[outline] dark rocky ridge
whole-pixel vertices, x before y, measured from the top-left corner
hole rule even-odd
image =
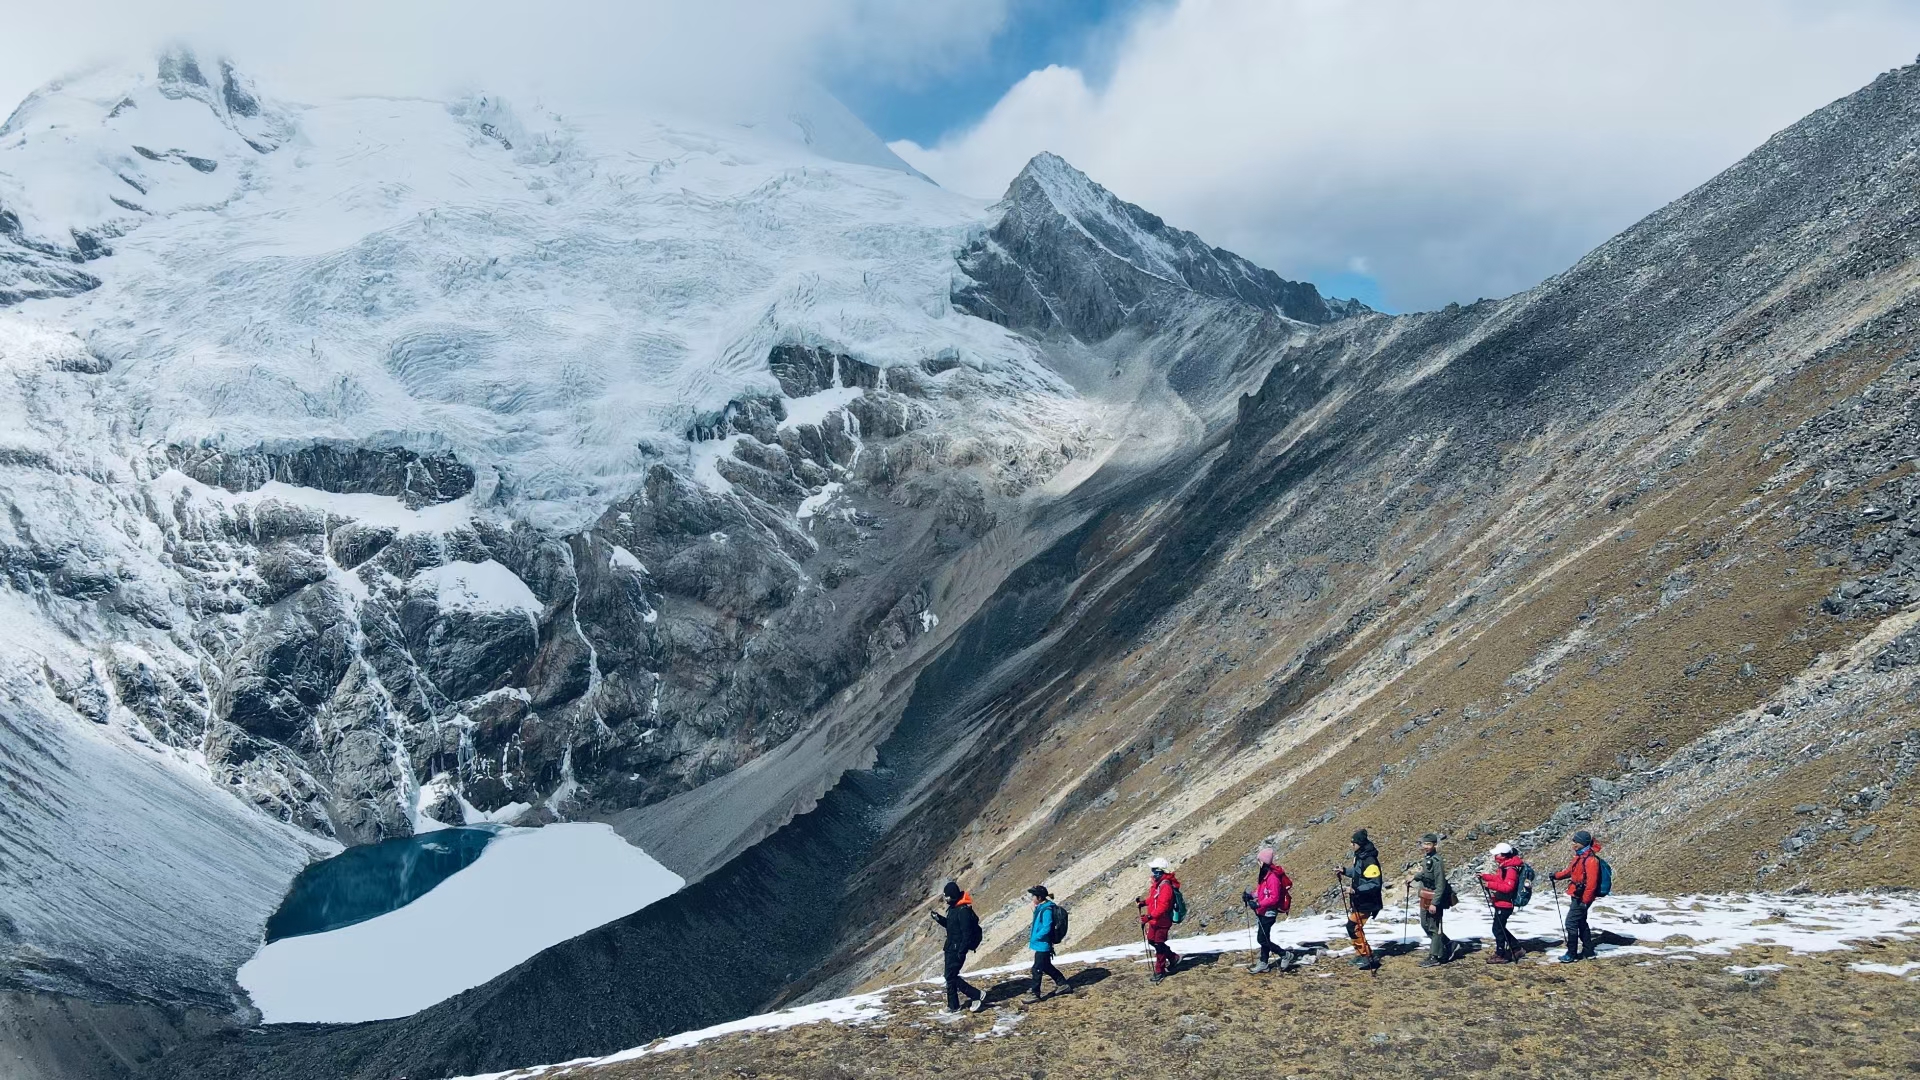
[[[1228,300],[1303,323],[1322,324],[1369,311],[1356,301],[1328,301],[1309,283],[1289,281],[1232,253],[1208,246],[1194,234],[1171,228],[1157,216],[1117,198],[1057,156],[1045,152],[1032,160],[1013,181],[999,206],[1002,215],[988,232],[959,255],[968,281],[954,290],[954,304],[961,310],[1013,328],[1044,334],[1058,330],[1091,342],[1103,341],[1127,324],[1155,331],[1195,295]]]
[[[255,491],[271,480],[340,494],[371,494],[397,497],[411,509],[451,501],[474,490],[475,472],[450,454],[420,454],[400,448],[378,448],[316,444],[281,453],[262,450],[234,451],[212,448],[170,447],[167,460],[180,471],[205,484],[234,492]]]

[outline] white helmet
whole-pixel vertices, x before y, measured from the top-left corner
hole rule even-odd
[[[1514,853],[1514,849],[1510,843],[1502,842],[1495,845],[1491,850],[1491,854],[1497,857],[1511,855]]]
[[[1151,870],[1156,870],[1165,871],[1169,869],[1169,864],[1166,859],[1159,857],[1155,857],[1149,861],[1148,868]]]

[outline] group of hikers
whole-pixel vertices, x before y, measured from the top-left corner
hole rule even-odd
[[[1422,836],[1420,856],[1407,866],[1402,889],[1403,915],[1417,893],[1421,929],[1429,939],[1428,954],[1418,966],[1433,967],[1457,960],[1464,950],[1445,933],[1445,915],[1460,900],[1448,877],[1437,833]],[[1569,837],[1574,850],[1568,866],[1548,876],[1553,885],[1566,882],[1565,950],[1558,961],[1568,964],[1596,956],[1587,913],[1593,904],[1611,891],[1611,871],[1591,833],[1581,829]],[[1350,963],[1363,970],[1377,970],[1381,964],[1366,936],[1366,926],[1386,908],[1387,882],[1377,848],[1364,828],[1351,835],[1351,863],[1334,871],[1347,913],[1346,934],[1355,946]],[[1492,912],[1493,950],[1486,963],[1507,964],[1520,960],[1524,948],[1507,926],[1514,912],[1531,901],[1535,872],[1509,843],[1491,848],[1492,870],[1478,875],[1484,898]],[[1276,922],[1291,909],[1292,882],[1270,846],[1258,850],[1255,886],[1241,895],[1254,917],[1258,955],[1249,972],[1292,971],[1298,962],[1295,952],[1272,941]],[[986,996],[960,974],[966,958],[982,941],[981,923],[969,895],[953,880],[943,886],[946,909],[931,914],[945,929],[944,966],[947,1009],[981,1011]],[[1176,970],[1181,958],[1168,945],[1173,927],[1185,919],[1186,904],[1179,881],[1164,858],[1149,861],[1150,884],[1135,903],[1144,939],[1154,952],[1151,982],[1158,983]],[[1058,993],[1074,993],[1074,987],[1053,962],[1056,948],[1067,936],[1069,913],[1042,884],[1028,889],[1032,909],[1027,946],[1033,955],[1027,1002],[1040,1002],[1044,981],[1051,978]]]

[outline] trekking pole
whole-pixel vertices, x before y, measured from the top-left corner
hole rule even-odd
[[[1565,921],[1560,909],[1560,898],[1558,889],[1556,884],[1551,890],[1554,900],[1556,911],[1556,920],[1562,932],[1562,942],[1563,948],[1569,948]]]
[[[1402,946],[1409,944],[1408,929],[1408,914],[1411,892],[1411,888],[1403,884],[1403,909]]]

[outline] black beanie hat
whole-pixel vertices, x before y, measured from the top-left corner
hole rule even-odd
[[[1358,829],[1352,835],[1352,843],[1364,845],[1369,842],[1368,832],[1364,829]]]
[[[1440,838],[1437,834],[1430,832],[1425,834],[1421,838],[1422,844],[1438,844]]]
[[[1049,894],[1045,886],[1041,885],[1034,885],[1027,891],[1032,895],[1039,898],[1046,898]]]
[[[1587,830],[1581,830],[1574,833],[1572,838],[1575,844],[1582,847],[1590,846],[1593,841],[1592,835]]]
[[[943,893],[949,901],[953,901],[957,902],[963,894],[962,890],[955,881],[950,880],[945,883],[943,889]]]

